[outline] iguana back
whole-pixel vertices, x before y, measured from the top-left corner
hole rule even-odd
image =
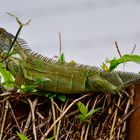
[[[11,56],[7,58],[8,66],[8,70],[12,73],[16,80],[16,84],[20,85],[24,83],[30,83],[35,81],[35,79],[40,78],[46,78],[47,80],[43,83],[39,85],[39,88],[45,90],[45,91],[63,93],[67,94],[78,93],[93,92],[116,93],[118,92],[127,86],[131,84],[133,84],[140,80],[140,75],[138,74],[126,72],[117,71],[115,72],[106,72],[97,67],[93,66],[84,65],[64,62],[56,61],[49,58],[33,52],[32,50],[27,47],[27,43],[23,40],[19,38],[18,38],[16,42],[12,51],[14,55]],[[10,46],[11,43],[14,38],[15,37],[11,34],[5,31],[4,29],[0,28],[0,47],[2,54],[6,52]],[[19,57],[15,57],[15,53],[17,55]]]

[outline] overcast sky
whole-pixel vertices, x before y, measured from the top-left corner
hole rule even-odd
[[[130,53],[132,49],[135,44],[137,45],[135,53],[140,54],[140,0],[75,0],[69,0],[71,1],[63,0],[41,0],[37,1],[33,0],[23,0],[25,1],[15,0],[10,1],[8,0],[0,0],[0,26],[5,28],[9,32],[15,34],[18,28],[18,25],[14,19],[6,14],[7,11],[17,16],[24,22],[29,21],[27,20],[32,19],[31,24],[23,29],[20,37],[26,40],[29,44],[32,49],[45,55],[51,57],[58,55],[59,49],[59,44],[58,33],[61,31],[63,52],[64,52],[67,60],[69,61],[73,59],[77,62],[91,65],[95,65],[100,66],[104,62],[106,58],[118,57],[118,55],[113,41],[117,41],[122,54],[126,53]],[[125,71],[140,71],[140,66],[132,64],[126,66]],[[122,69],[122,67],[119,68]]]

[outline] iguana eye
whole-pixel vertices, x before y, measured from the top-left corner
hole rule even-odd
[[[5,44],[1,44],[0,47],[0,53],[7,53],[9,49],[9,46]]]

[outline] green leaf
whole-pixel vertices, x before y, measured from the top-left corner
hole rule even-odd
[[[0,63],[0,73],[4,81],[4,86],[5,84],[7,88],[9,88],[13,87],[14,78],[13,77],[11,73],[4,68],[2,67],[2,63]]]
[[[20,139],[21,140],[29,140],[26,136],[18,132],[16,132]]]
[[[55,139],[55,136],[51,137],[44,140],[51,140]]]
[[[14,80],[11,73],[4,68],[2,67],[2,63],[0,63],[0,72],[2,76],[4,79],[4,81],[10,81],[8,80],[13,81],[14,81]]]
[[[38,91],[34,88],[37,86],[33,85],[25,85],[27,84],[23,85],[22,83],[21,87],[21,91],[25,93],[32,92],[36,92]]]
[[[63,94],[57,94],[57,96],[56,97],[63,102],[67,101],[66,100],[66,96]]]
[[[77,105],[78,105],[78,108],[82,115],[85,116],[86,116],[86,115],[88,111],[88,110],[85,105],[81,102],[79,101]]]
[[[56,93],[47,93],[47,94],[50,100],[51,99],[52,99],[57,96]]]
[[[37,90],[34,94],[41,96],[48,97],[48,93],[45,91],[41,89],[37,88]]]
[[[91,116],[96,113],[100,111],[98,110],[101,110],[101,108],[94,109],[94,108],[90,110],[86,115],[87,117]]]
[[[22,84],[21,87],[23,89],[25,89],[25,85]]]
[[[86,120],[87,116],[85,114],[85,116],[81,114],[79,116],[80,122],[82,122]]]
[[[58,61],[63,62],[65,62],[65,57],[63,52],[59,57]]]
[[[111,71],[115,69],[115,67],[116,69],[118,65],[124,63],[129,62],[133,62],[139,64],[140,64],[140,56],[138,55],[132,55],[126,54],[121,57],[117,59],[115,58],[111,60],[107,61],[107,63],[110,63],[110,69],[109,67],[110,71]]]
[[[109,69],[107,65],[108,64],[102,63],[101,68],[105,71],[109,71]]]

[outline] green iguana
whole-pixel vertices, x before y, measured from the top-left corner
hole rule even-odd
[[[39,88],[45,91],[59,93],[68,94],[94,92],[112,93],[113,94],[120,92],[125,89],[128,85],[134,84],[140,80],[140,75],[138,74],[126,72],[117,71],[115,72],[106,72],[97,67],[93,66],[84,65],[78,64],[73,64],[65,62],[56,61],[43,56],[39,54],[34,52],[28,48],[27,44],[23,39],[17,38],[17,39],[12,50],[10,51],[13,53],[2,62],[6,65],[7,70],[10,71],[15,79],[15,83],[20,86],[26,83],[26,84],[31,83],[35,81],[35,79],[40,78],[45,79],[44,82],[39,85]],[[1,61],[4,58],[8,51],[14,38],[14,36],[2,28],[0,28],[0,57]]]

